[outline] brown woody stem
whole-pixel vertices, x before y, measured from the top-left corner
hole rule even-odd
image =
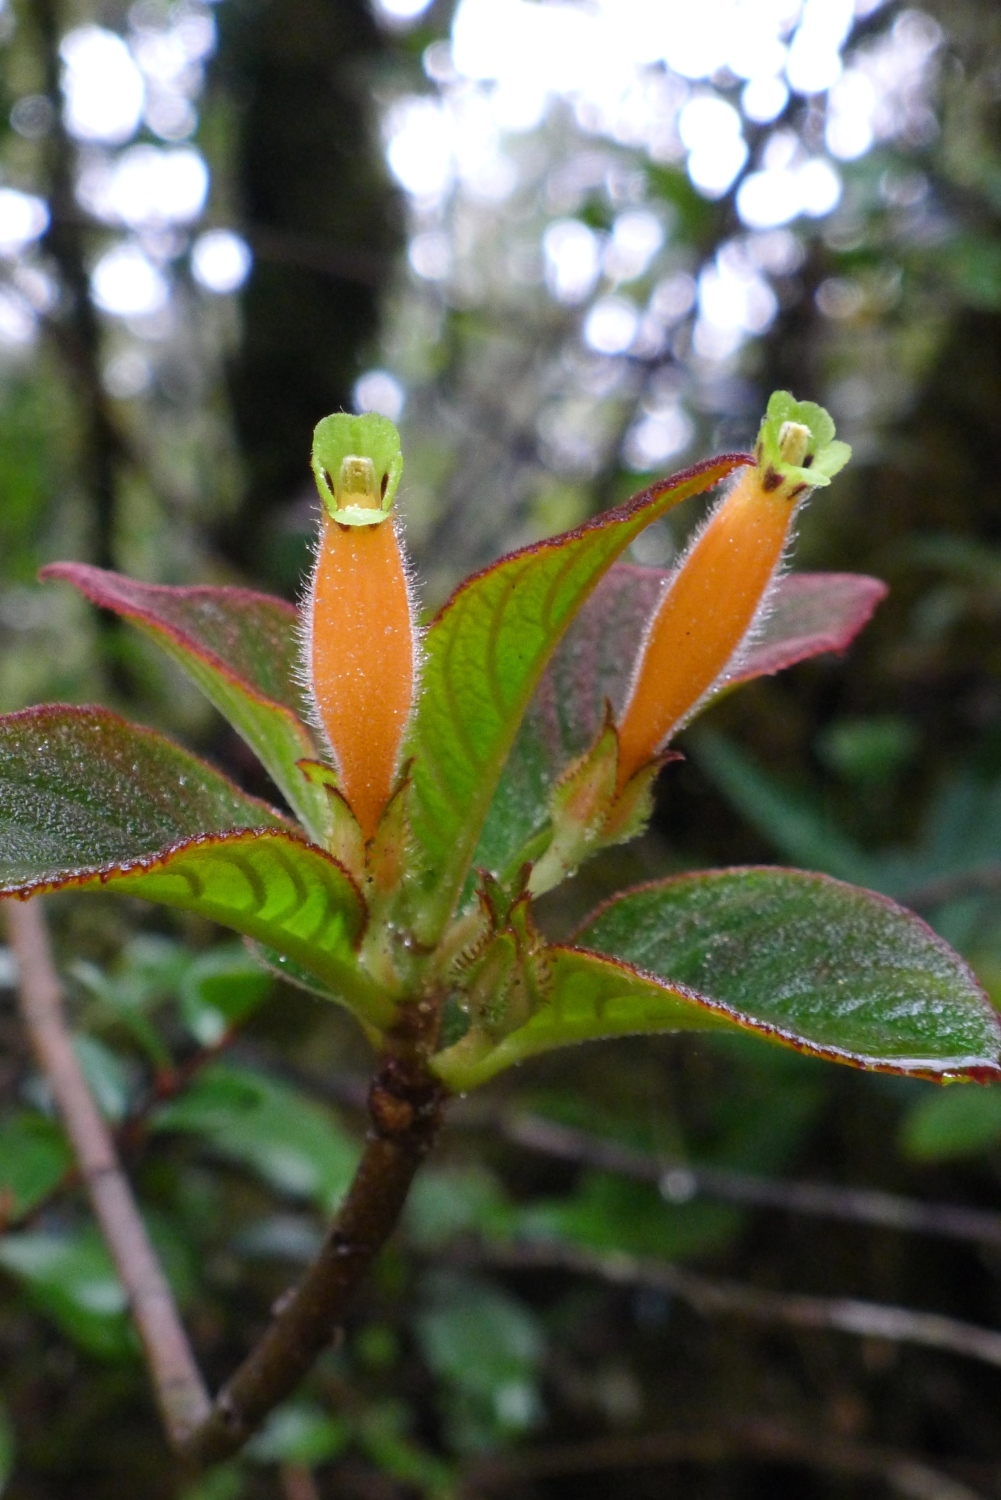
[[[436,1023],[435,1008],[414,1006],[393,1040],[396,1050],[383,1058],[369,1094],[370,1131],[354,1178],[319,1255],[298,1286],[282,1299],[268,1329],[212,1403],[196,1364],[170,1290],[117,1157],[111,1135],[96,1106],[80,1066],[64,1016],[61,987],[53,963],[41,904],[5,901],[8,938],[18,962],[20,1007],[30,1040],[64,1122],[97,1219],[123,1285],[142,1344],[168,1440],[181,1457],[199,1466],[219,1462],[239,1451],[274,1407],[289,1395],[331,1339],[374,1260],[396,1224],[414,1176],[432,1144],[440,1124],[444,1091],[424,1066],[421,1032]]]
[[[440,1123],[443,1095],[440,1084],[429,1076],[417,1052],[408,1051],[385,1059],[369,1094],[369,1108],[372,1125],[354,1178],[319,1255],[296,1288],[280,1301],[270,1326],[216,1398],[209,1416],[184,1446],[183,1455],[200,1464],[219,1463],[239,1450],[275,1406],[288,1396],[327,1345],[350,1306],[361,1283],[396,1224],[414,1176],[432,1144]]]
[[[7,933],[19,967],[19,1005],[35,1055],[49,1085],[74,1150],[84,1184],[125,1292],[144,1351],[165,1429],[172,1445],[180,1447],[210,1412],[209,1397],[196,1364],[171,1292],[121,1166],[108,1127],[97,1109],[78,1060],[64,1014],[62,992],[54,966],[41,904],[37,899],[26,903],[5,901]]]

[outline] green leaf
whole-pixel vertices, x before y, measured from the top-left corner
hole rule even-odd
[[[333,1115],[294,1090],[256,1072],[219,1063],[204,1070],[182,1096],[158,1108],[150,1120],[153,1129],[198,1134],[217,1154],[248,1167],[280,1192],[313,1200],[327,1212],[337,1204],[351,1179],[359,1153],[357,1142],[341,1129]]]
[[[13,1471],[16,1452],[16,1436],[13,1423],[5,1406],[0,1406],[0,1495],[5,1493]]]
[[[602,906],[575,937],[580,947],[552,947],[534,958],[533,983],[544,990],[545,1002],[528,1022],[491,1047],[471,1034],[435,1059],[434,1066],[451,1089],[467,1089],[530,1055],[576,1041],[633,1033],[736,1027],[804,1052],[861,1067],[941,1080],[970,1079],[985,1081],[1001,1076],[1001,1022],[965,963],[919,919],[886,898],[821,876],[770,867],[685,875],[634,889]]]
[[[439,1274],[429,1278],[430,1304],[416,1318],[416,1329],[423,1356],[434,1373],[451,1388],[452,1420],[457,1442],[467,1448],[532,1427],[542,1413],[537,1385],[546,1348],[542,1328],[526,1306],[511,1296],[468,1275]]]
[[[240,1500],[245,1493],[248,1476],[245,1468],[237,1462],[217,1467],[191,1485],[180,1491],[179,1500]]]
[[[708,1009],[700,1009],[699,998],[605,956],[572,948],[549,947],[534,958],[534,985],[544,990],[545,1002],[528,1021],[495,1043],[471,1028],[459,1042],[432,1058],[432,1067],[452,1092],[461,1093],[536,1054],[580,1042],[619,1035],[712,1028],[728,1024]]]
[[[353,952],[365,923],[365,906],[350,876],[326,852],[305,842],[265,804],[247,796],[216,771],[156,733],[133,726],[106,710],[53,707],[27,710],[0,720],[0,894],[21,896],[70,887],[112,890],[192,911],[260,941],[303,965],[375,1026],[388,1022],[390,1004],[359,969]]]
[[[52,1318],[74,1342],[96,1356],[119,1360],[134,1353],[134,1343],[126,1315],[126,1297],[106,1251],[95,1230],[89,1229],[74,1234],[20,1233],[0,1237],[0,1265],[23,1285],[30,1301]]]
[[[67,882],[79,888],[95,886],[192,911],[250,937],[286,956],[319,978],[326,989],[373,1026],[384,1027],[395,1017],[392,1004],[358,965],[354,949],[364,927],[364,905],[350,876],[329,855],[281,830],[252,830],[228,835],[194,839],[148,861],[145,868],[111,869]]]
[[[823,876],[771,867],[683,876],[636,889],[602,907],[577,935],[578,941],[693,991],[715,1014],[808,1052],[859,1065],[922,1076],[998,1076],[1001,1023],[970,969],[925,923],[889,899]]]
[[[56,1189],[72,1165],[72,1157],[60,1128],[45,1116],[30,1112],[25,1112],[5,1121],[0,1126],[0,1193],[4,1206],[3,1220],[7,1221],[27,1213]]]
[[[73,1039],[74,1049],[91,1092],[104,1118],[112,1124],[121,1124],[128,1112],[132,1081],[126,1060],[97,1038],[84,1033],[75,1035]]]
[[[906,1117],[902,1132],[902,1146],[906,1153],[916,1159],[929,1161],[944,1160],[979,1153],[996,1147],[1001,1138],[1001,1089],[950,1090],[924,1098]]]
[[[510,1231],[515,1220],[515,1214],[505,1196],[498,1180],[482,1165],[430,1164],[416,1178],[407,1200],[405,1221],[408,1241],[425,1253],[439,1250],[450,1241],[470,1234],[501,1235]]]
[[[672,573],[618,562],[603,577],[570,626],[537,687],[498,785],[473,862],[499,876],[514,865],[534,832],[546,821],[552,787],[567,767],[593,744],[603,724],[606,699],[618,713],[625,703],[634,664],[653,611]],[[803,573],[779,578],[769,597],[769,609],[760,630],[732,668],[725,684],[702,705],[703,709],[721,693],[760,676],[777,672],[818,654],[846,649],[886,593],[885,584],[863,575]]]
[[[214,769],[155,732],[132,725],[109,710],[52,705],[0,717],[0,883],[9,890],[60,883],[72,874],[142,860],[192,836],[244,829],[292,828],[260,800],[250,797]]]
[[[239,1024],[263,1002],[273,987],[273,980],[253,959],[243,946],[216,948],[198,956],[186,971],[177,990],[181,1013],[192,1036],[203,1046],[217,1046],[231,1028]]]
[[[751,825],[767,837],[785,858],[846,880],[882,887],[880,861],[863,850],[833,823],[819,799],[797,793],[753,761],[740,748],[714,732],[702,728],[686,739],[686,753]]]
[[[304,1401],[287,1402],[272,1412],[260,1431],[246,1447],[246,1456],[259,1463],[294,1463],[311,1467],[330,1462],[340,1456],[350,1443],[352,1436],[351,1424],[344,1418],[333,1416],[315,1403]]]
[[[567,1241],[601,1251],[641,1255],[656,1255],[673,1259],[721,1251],[734,1237],[743,1219],[740,1211],[730,1206],[701,1200],[677,1205],[666,1202],[655,1186],[604,1173],[587,1172],[572,1195],[526,1204],[517,1217],[517,1233],[527,1238]]]
[[[651,487],[623,506],[605,513],[575,530],[507,556],[462,583],[425,633],[421,696],[405,753],[414,756],[409,812],[412,829],[423,854],[426,889],[421,940],[435,940],[450,916],[461,890],[506,759],[535,687],[562,635],[603,574],[642,529],[684,499],[707,490],[748,460],[740,454],[715,459]]]
[[[305,778],[295,762],[319,758],[316,745],[304,722],[309,709],[300,684],[297,610],[282,600],[235,587],[175,587],[146,584],[85,564],[59,563],[43,568],[41,578],[67,580],[95,604],[127,618],[176,660],[253,750],[313,839],[324,844],[330,827],[327,793]]]

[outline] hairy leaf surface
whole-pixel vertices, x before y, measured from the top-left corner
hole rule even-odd
[[[235,587],[176,587],[147,584],[85,564],[56,563],[42,570],[41,578],[67,580],[95,604],[127,618],[176,660],[254,751],[313,839],[324,843],[330,826],[328,799],[323,789],[306,780],[296,764],[299,759],[317,759],[317,747],[304,721],[308,706],[298,683],[298,611],[280,599]]]
[[[705,463],[645,491],[624,506],[607,512],[577,530],[509,555],[462,584],[433,621],[425,637],[421,696],[407,751],[414,756],[410,810],[412,829],[424,855],[427,886],[425,939],[434,937],[447,919],[462,886],[505,761],[533,691],[564,631],[607,569],[645,526],[687,497],[709,489],[748,459],[742,455],[728,455]]]
[[[503,772],[473,862],[499,875],[546,818],[551,788],[564,769],[594,742],[603,722],[606,699],[618,713],[625,704],[633,666],[653,611],[672,573],[618,562],[604,575],[572,623],[538,684]],[[724,691],[822,653],[844,650],[870,618],[887,589],[879,580],[859,574],[791,574],[777,581],[769,598],[769,610],[757,634],[703,707]]]
[[[535,977],[546,1001],[528,1022],[466,1066],[459,1047],[453,1048],[457,1069],[445,1052],[437,1065],[451,1087],[468,1088],[529,1055],[580,1040],[631,1033],[735,1027],[815,1055],[868,1068],[930,1078],[994,1080],[1001,1077],[1001,1022],[965,963],[919,919],[888,899],[819,875],[771,868],[748,868],[677,877],[632,890],[601,907],[576,935],[577,946],[553,946],[536,959]]]
[[[322,850],[304,842],[293,827],[206,764],[154,732],[133,726],[108,710],[57,706],[29,710],[0,719],[0,895],[25,895],[72,886],[105,888],[193,911],[254,938],[302,963],[373,1021],[386,1020],[386,1005],[357,969],[353,948],[364,926],[365,908],[356,887],[342,867]]]

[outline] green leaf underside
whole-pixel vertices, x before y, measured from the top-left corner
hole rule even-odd
[[[287,955],[251,939],[248,947],[254,961],[292,986],[328,1000],[337,1000],[338,996],[313,972]]]
[[[56,706],[29,710],[0,719],[0,895],[22,895],[68,888],[104,888],[196,912],[281,951],[313,972],[376,1024],[388,1020],[386,1004],[357,968],[353,948],[364,927],[364,904],[351,878],[328,854],[307,843],[266,805],[246,795],[216,771],[156,733],[133,726],[107,710]]]
[[[606,699],[618,713],[624,705],[636,655],[670,572],[620,563],[610,568],[575,618],[538,684],[503,772],[472,863],[500,875],[546,818],[552,786],[569,764],[593,743],[602,725]],[[768,613],[754,639],[703,708],[721,692],[822,653],[844,650],[867,622],[886,591],[884,583],[863,575],[802,573],[779,578],[770,596]]]
[[[0,1238],[0,1267],[20,1282],[29,1299],[72,1339],[90,1353],[100,1358],[121,1359],[134,1353],[135,1343],[127,1318],[127,1301],[107,1252],[95,1230],[65,1234],[38,1232],[9,1234]]]
[[[428,891],[426,940],[436,936],[452,911],[474,853],[504,763],[534,689],[565,629],[603,574],[640,531],[683,499],[709,489],[749,459],[744,455],[724,455],[648,489],[626,505],[607,512],[577,530],[509,555],[462,584],[432,623],[425,636],[421,697],[405,753],[415,755],[409,812],[413,832],[423,852]]]
[[[921,1099],[905,1118],[901,1139],[903,1151],[915,1159],[925,1161],[943,1161],[995,1149],[1001,1137],[1001,1089],[936,1091]]]
[[[533,1054],[581,1040],[633,1033],[736,1027],[814,1055],[866,1068],[942,1080],[994,1081],[1001,1078],[1001,1022],[966,964],[921,921],[888,899],[823,876],[773,868],[747,868],[677,877],[635,889],[601,907],[574,937],[579,947],[560,946],[544,951],[540,970],[548,1001],[528,1023],[504,1038],[494,1050],[450,1076],[448,1054],[440,1070],[450,1087],[468,1088]]]
[[[349,1183],[358,1158],[358,1147],[330,1112],[288,1087],[253,1071],[222,1063],[203,1070],[181,1096],[155,1110],[150,1121],[152,1130],[185,1132],[201,1137],[214,1151],[253,1170],[278,1189],[296,1196],[315,1199],[325,1211],[333,1210]]]
[[[254,751],[312,838],[325,842],[330,822],[326,792],[307,781],[295,762],[319,757],[315,742],[304,722],[309,707],[299,685],[298,611],[284,601],[235,587],[176,587],[146,584],[84,564],[56,563],[42,570],[41,578],[67,580],[96,605],[124,616],[151,638],[181,666]]]
[[[59,1127],[43,1115],[25,1112],[0,1123],[0,1199],[4,1204],[3,1221],[7,1222],[28,1212],[55,1190],[73,1164],[72,1156]]]

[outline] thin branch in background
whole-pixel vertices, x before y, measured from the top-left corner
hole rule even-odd
[[[29,902],[5,901],[7,934],[18,965],[20,1010],[34,1051],[65,1126],[96,1217],[122,1283],[141,1340],[166,1431],[172,1443],[179,1446],[205,1418],[211,1406],[171,1292],[119,1161],[107,1126],[95,1104],[80,1065],[64,1015],[62,989],[54,966],[42,906],[37,898]]]
[[[450,1114],[451,1128],[499,1133],[516,1145],[558,1159],[654,1184],[668,1201],[680,1204],[700,1195],[749,1207],[764,1207],[907,1232],[933,1235],[1001,1249],[1001,1213],[957,1204],[924,1201],[878,1190],[804,1181],[775,1180],[725,1169],[669,1160],[539,1116],[497,1108],[476,1098],[456,1103]],[[290,1084],[326,1102],[352,1109],[364,1109],[366,1085],[358,1075],[318,1074],[270,1055],[258,1044],[238,1036],[232,1054],[285,1078]]]
[[[535,1240],[513,1243],[479,1241],[455,1246],[451,1257],[458,1262],[488,1265],[512,1271],[551,1270],[598,1278],[617,1285],[647,1287],[681,1299],[703,1316],[730,1315],[756,1322],[808,1330],[837,1331],[860,1337],[934,1348],[1001,1368],[1001,1332],[933,1313],[855,1299],[775,1292],[720,1278],[712,1278],[676,1265],[617,1252],[602,1253],[560,1242]]]
[[[116,1155],[111,1135],[89,1091],[65,1020],[61,987],[54,965],[41,906],[37,898],[26,903],[6,900],[7,935],[18,965],[20,1010],[34,1051],[64,1121],[92,1206],[126,1293],[142,1342],[168,1439],[183,1458],[201,1466],[218,1462],[239,1451],[272,1409],[292,1391],[331,1339],[372,1263],[395,1226],[413,1178],[438,1131],[443,1097],[440,1085],[426,1074],[413,1038],[398,1037],[402,1054],[385,1059],[369,1096],[371,1127],[358,1169],[320,1253],[298,1285],[280,1301],[269,1326],[213,1402],[208,1396],[169,1288]]]
[[[281,1467],[279,1477],[283,1500],[320,1500],[320,1495],[311,1471],[304,1465],[288,1463]]]
[[[1001,862],[994,861],[972,868],[958,871],[929,881],[905,894],[902,899],[904,904],[920,912],[932,911],[949,903],[974,895],[997,893],[1001,890]]]
[[[739,1418],[722,1421],[711,1430],[623,1436],[529,1450],[507,1456],[487,1458],[469,1465],[456,1500],[479,1500],[490,1495],[509,1493],[512,1486],[554,1477],[599,1471],[687,1464],[703,1465],[753,1461],[796,1465],[825,1470],[848,1477],[882,1481],[891,1492],[908,1500],[982,1500],[973,1490],[906,1453],[858,1444],[819,1434],[800,1432],[769,1420]]]
[[[937,1235],[1001,1248],[1001,1213],[955,1205],[923,1202],[876,1190],[848,1188],[828,1184],[770,1180],[721,1168],[664,1162],[650,1154],[537,1116],[516,1113],[501,1117],[502,1133],[512,1142],[548,1156],[651,1183],[671,1202],[685,1202],[700,1195],[751,1207],[765,1207],[924,1234]]]

